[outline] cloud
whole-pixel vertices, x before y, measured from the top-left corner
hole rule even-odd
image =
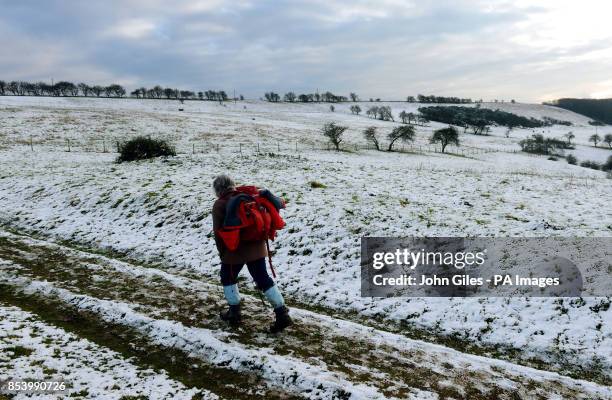
[[[249,97],[259,97],[267,90],[307,92],[329,90],[345,94],[354,90],[364,97],[401,98],[419,93],[540,101],[553,97],[609,93],[609,71],[612,64],[612,31],[607,21],[612,7],[603,2],[563,2],[544,0],[482,0],[378,1],[356,0],[212,0],[167,2],[162,0],[111,0],[104,2],[89,2],[50,0],[43,3],[15,2],[5,4],[0,19],[0,44],[9,56],[0,58],[0,79],[33,79],[104,80],[136,85],[159,84],[196,90],[213,88],[238,91]]]
[[[104,32],[103,36],[106,36],[133,40],[142,39],[151,35],[155,31],[156,25],[153,21],[145,19],[136,18],[121,20]]]

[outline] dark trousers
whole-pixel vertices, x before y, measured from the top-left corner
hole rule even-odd
[[[274,285],[274,282],[267,272],[265,258],[263,258],[246,263],[249,272],[255,281],[259,289],[264,292]],[[228,264],[222,263],[220,273],[222,285],[225,286],[236,284],[238,275],[245,264]]]

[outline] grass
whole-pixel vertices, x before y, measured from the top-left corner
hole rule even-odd
[[[320,182],[316,181],[310,181],[309,184],[311,188],[315,189],[319,188],[322,189],[328,188],[326,187],[328,186]]]
[[[9,347],[4,349],[4,352],[11,353],[12,353],[9,357],[12,359],[14,359],[22,357],[26,357],[30,356],[33,352],[33,350],[22,346],[12,346],[14,347]]]
[[[365,318],[356,312],[345,310],[331,309],[321,305],[296,301],[291,298],[286,298],[289,307],[297,307],[321,314],[330,315],[377,329],[400,334],[413,339],[417,339],[440,344],[468,353],[498,358],[549,371],[554,364],[554,370],[575,378],[586,379],[601,383],[608,381],[602,368],[593,368],[589,366],[578,366],[568,363],[562,355],[553,350],[544,357],[554,359],[556,364],[549,362],[545,362],[540,359],[528,358],[518,349],[511,346],[476,343],[457,336],[440,334],[429,330],[417,327],[415,323],[406,320],[394,322],[382,317]],[[146,268],[153,268],[166,270],[170,267],[164,264],[146,263],[125,254],[111,250],[92,249],[92,248],[66,241],[61,241],[62,245],[87,253],[109,257]],[[193,279],[201,279],[203,278],[186,272],[178,274]],[[41,271],[48,268],[51,263],[43,259],[41,265]],[[256,292],[246,287],[242,290],[246,293],[256,297]],[[21,247],[18,242],[10,244],[9,248],[14,250]],[[63,281],[73,281],[74,276],[66,276]],[[135,291],[126,286],[126,291],[133,295]],[[608,309],[610,302],[601,306],[603,310]],[[285,351],[290,351],[293,346],[288,346]],[[16,235],[23,235],[18,232],[13,231]],[[276,342],[275,347],[283,343]],[[48,276],[53,281],[58,279]],[[276,349],[281,352],[281,347]],[[168,318],[176,318],[176,315]],[[49,256],[49,252],[44,255]]]
[[[227,368],[210,365],[194,358],[189,354],[174,348],[169,348],[153,344],[134,329],[123,325],[107,323],[94,314],[63,303],[58,300],[19,293],[12,287],[0,284],[0,301],[17,306],[22,309],[36,314],[43,321],[60,327],[69,332],[117,352],[127,359],[131,359],[143,368],[151,368],[155,370],[165,370],[171,378],[178,380],[188,387],[205,388],[224,397],[236,399],[246,399],[265,398],[267,392],[261,378],[254,373],[240,372]],[[287,394],[283,394],[288,398],[292,398]],[[226,384],[231,381],[233,385]]]

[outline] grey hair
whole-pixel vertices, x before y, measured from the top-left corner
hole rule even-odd
[[[213,181],[213,188],[217,196],[221,196],[224,192],[230,189],[235,189],[235,183],[231,177],[225,174],[221,174],[216,177]]]

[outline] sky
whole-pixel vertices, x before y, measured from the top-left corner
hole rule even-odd
[[[121,83],[129,89],[157,84],[188,90],[224,90],[231,96],[234,90],[248,98],[261,98],[265,91],[307,93],[328,90],[340,95],[356,92],[362,99],[377,97],[387,100],[403,100],[409,95],[431,94],[489,100],[498,99],[538,102],[564,97],[612,97],[612,2],[607,0],[487,0],[344,1],[334,0],[253,1],[247,0],[43,0],[0,0],[0,80],[54,81],[65,80],[95,84]]]

